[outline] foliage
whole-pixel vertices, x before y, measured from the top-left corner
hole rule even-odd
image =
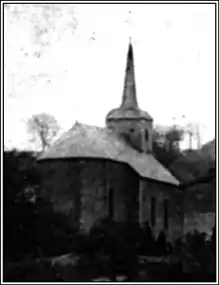
[[[215,139],[200,149],[194,150],[188,150],[182,151],[177,148],[178,144],[172,144],[166,143],[170,136],[165,136],[166,140],[162,145],[158,138],[153,143],[153,150],[157,159],[162,164],[182,183],[186,183],[195,182],[194,184],[187,186],[187,197],[188,203],[187,207],[195,210],[199,212],[211,212],[215,211],[215,202],[216,198],[215,193],[216,193],[215,164],[215,159],[214,152]],[[168,149],[167,146],[171,146]],[[178,139],[181,137],[177,137]]]
[[[174,146],[177,143],[183,140],[184,131],[183,128],[181,128],[177,126],[172,126],[168,128],[162,128],[158,126],[157,125],[153,131],[153,137],[154,141],[159,142],[166,145],[170,146]]]
[[[71,252],[78,253],[82,259],[79,266],[79,281],[85,281],[85,272],[88,271],[87,281],[91,281],[92,277],[97,277],[101,275],[109,275],[113,282],[117,274],[125,274],[129,281],[136,281],[140,267],[137,255],[156,256],[166,256],[174,253],[177,247],[169,245],[163,233],[156,239],[152,236],[152,232],[148,224],[142,227],[134,223],[118,223],[105,219],[97,222],[88,235],[79,233],[70,227],[67,222],[68,218],[64,215],[54,213],[51,203],[40,196],[42,174],[36,163],[36,154],[28,152],[19,152],[14,150],[10,152],[4,152],[3,161],[4,166],[3,179],[4,186],[3,193],[4,206],[3,229],[4,262],[7,267],[3,274],[7,276],[7,281],[58,281],[53,271],[49,266],[26,265],[25,260],[56,256]],[[180,244],[180,250],[184,249],[185,257],[185,263],[189,269],[193,269],[201,278],[193,277],[194,281],[198,279],[206,279],[203,274],[212,276],[215,264],[216,238],[214,229],[211,241],[206,241],[204,235],[196,233],[186,235],[185,244]],[[172,166],[175,162],[174,157],[178,155],[176,149],[172,150],[172,157],[166,148],[161,149],[161,161],[166,159],[162,156],[168,155],[167,166]],[[9,261],[19,261],[23,265],[20,269],[11,267]],[[170,265],[170,278],[166,276],[163,280],[174,279],[176,270]],[[214,184],[215,172],[213,166],[206,175],[213,177]],[[176,279],[183,281],[189,280],[179,272]],[[25,191],[29,188],[34,192],[27,196]],[[36,199],[32,202],[29,198],[35,195]],[[152,277],[153,281],[157,281],[158,277]],[[158,150],[163,147],[158,145]]]
[[[46,147],[50,146],[50,144],[52,140],[57,134],[58,133],[60,128],[58,124],[56,119],[53,116],[46,113],[40,113],[42,114],[37,114],[32,116],[28,121],[27,125],[28,129],[28,132],[33,136],[31,141],[40,142],[42,150],[44,151]]]
[[[185,237],[184,245],[183,246],[184,260],[184,264],[186,268],[186,271],[190,272],[201,273],[215,273],[215,261],[216,243],[215,238],[216,240],[215,226],[213,229],[213,233],[211,239],[208,240],[205,233],[200,233],[196,230],[192,233],[188,233]]]
[[[52,269],[51,264],[50,262],[45,261],[37,262],[33,260],[32,261],[28,260],[27,260],[20,263],[9,263],[5,264],[4,269],[3,281],[6,282],[60,282],[57,278],[56,272]]]
[[[68,219],[65,215],[54,213],[51,204],[38,198],[34,204],[29,202],[17,203],[10,209],[10,213],[6,214],[4,213],[4,256],[6,260],[18,261],[22,260],[27,256],[31,258],[56,256],[73,250],[72,245],[70,242],[74,235],[74,230],[69,228],[67,223]]]
[[[4,215],[3,219],[4,225],[4,259],[14,261],[21,260],[28,255],[37,257],[41,255],[45,256],[59,255],[66,251],[70,251],[69,245],[70,236],[74,234],[74,230],[70,230],[67,224],[68,220],[65,215],[55,214],[50,203],[41,197],[40,187],[42,174],[35,161],[35,156],[29,152],[18,152],[14,150],[10,152],[4,152],[4,171],[3,175],[4,189],[3,197]],[[27,190],[34,191],[26,193]],[[36,199],[32,200],[33,196]]]
[[[21,264],[8,264],[4,273],[4,281],[44,282],[62,281],[63,282],[90,282],[94,279],[104,275],[110,278],[110,281],[115,281],[118,274],[126,276],[128,282],[177,282],[215,282],[215,248],[209,248],[216,245],[213,237],[211,241],[205,241],[203,234],[194,233],[186,235],[185,243],[180,243],[183,249],[182,253],[184,254],[183,261],[187,263],[188,269],[184,268],[184,270],[176,264],[168,263],[148,263],[141,267],[138,261],[138,257],[136,252],[123,253],[128,250],[127,245],[127,241],[123,239],[123,243],[119,249],[117,246],[117,238],[111,240],[111,245],[108,243],[104,245],[100,239],[101,229],[97,232],[97,226],[96,231],[87,235],[78,234],[81,239],[84,237],[84,246],[86,242],[95,248],[91,250],[93,254],[86,249],[81,248],[80,258],[75,266],[71,264],[65,263],[63,265],[52,267],[50,263],[43,260],[41,262],[25,261]],[[118,228],[115,223],[111,223],[110,231],[113,235],[113,228]],[[144,276],[140,276],[140,269],[148,273]],[[99,250],[104,246],[106,250],[105,254]],[[112,245],[116,246],[116,250],[107,248]],[[109,237],[104,237],[102,239],[109,240]],[[98,245],[101,241],[102,246]],[[106,235],[106,226],[104,232]]]
[[[4,152],[3,157],[4,170],[3,175],[4,191],[3,196],[4,206],[6,210],[9,205],[13,205],[19,198],[23,191],[29,186],[35,188],[39,185],[41,181],[40,176],[40,171],[37,167],[35,161],[35,157],[34,153],[28,152],[19,152],[15,150],[11,150],[13,151],[8,151]]]
[[[152,232],[148,224],[142,227],[137,223],[123,223],[115,222],[107,218],[96,221],[89,234],[81,237],[76,246],[76,252],[81,256],[85,256],[87,263],[89,269],[93,269],[93,278],[104,275],[110,277],[111,281],[115,281],[117,275],[124,275],[127,277],[127,281],[136,281],[140,265],[138,255],[157,256],[164,256],[168,255],[170,251],[166,239],[166,237],[162,232],[156,240],[153,236]]]
[[[182,157],[182,155],[180,151],[178,149],[174,148],[167,149],[165,145],[161,145],[156,142],[154,142],[153,145],[153,151],[158,160],[167,168],[170,169],[172,165],[177,159]]]
[[[126,242],[121,234],[128,234],[125,229],[125,225],[106,219],[98,220],[97,222],[90,231],[86,241],[80,248],[82,253],[87,257],[90,266],[96,269],[95,274],[102,275],[108,273],[113,281],[115,281],[115,278],[118,273],[122,274],[123,273],[132,280],[137,275],[138,263],[136,250],[131,240]],[[95,267],[94,265],[94,261],[96,261]],[[132,261],[132,264],[129,262]]]
[[[156,156],[160,162],[168,168],[169,168],[174,161],[182,155],[179,146],[180,141],[182,140],[183,130],[175,127],[172,127],[165,131],[161,131],[157,129],[153,130],[153,150]]]
[[[214,168],[215,164],[215,156],[214,151],[215,147],[215,139],[200,148],[195,150],[188,150],[180,151],[179,144],[183,137],[184,132],[181,128],[173,127],[169,129],[164,131],[163,132],[156,128],[154,132],[153,150],[157,158],[165,167],[169,169],[172,174],[180,180],[180,182],[188,182],[201,177],[205,176],[209,170]]]
[[[190,151],[186,152],[181,156],[174,161],[170,168],[173,170],[177,170],[178,173],[181,179],[181,181],[186,182],[205,176],[207,172],[215,166],[215,162],[212,158],[204,156],[203,157],[203,153],[199,150],[194,150],[196,151]]]
[[[183,129],[175,127],[171,128],[167,131],[165,135],[167,140],[171,143],[171,145],[175,144],[175,142],[180,142],[182,140],[184,132]]]

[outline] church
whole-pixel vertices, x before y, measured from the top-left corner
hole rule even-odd
[[[153,153],[152,147],[153,125],[153,119],[149,113],[140,109],[137,98],[136,90],[133,47],[131,42],[128,49],[123,94],[121,104],[118,108],[112,109],[106,116],[106,124],[104,128],[88,125],[78,122],[68,131],[61,135],[40,157],[38,161],[44,171],[44,193],[52,202],[55,211],[67,214],[73,226],[88,231],[98,219],[108,217],[118,222],[137,221],[141,224],[149,222],[156,236],[162,229],[171,239],[175,239],[183,235],[183,227],[184,221],[182,192],[179,187],[180,183],[165,167],[158,162]]]

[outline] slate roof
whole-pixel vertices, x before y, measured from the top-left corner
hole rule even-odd
[[[40,161],[47,159],[76,158],[91,158],[110,159],[118,162],[127,163],[131,167],[142,177],[160,181],[176,185],[179,185],[179,183],[164,166],[159,163],[152,154],[141,153],[129,146],[123,139],[107,128],[101,128],[87,125],[77,122],[69,131],[64,133],[59,139],[55,141],[53,145],[41,155],[38,159]]]
[[[153,121],[153,119],[149,113],[145,111],[142,110],[138,107],[126,108],[121,107],[113,109],[106,115],[107,120],[114,119],[144,119],[149,121]]]

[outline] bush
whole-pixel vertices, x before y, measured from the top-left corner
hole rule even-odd
[[[208,240],[205,233],[200,233],[196,230],[192,233],[188,233],[185,237],[183,245],[184,261],[185,271],[187,272],[196,273],[200,273],[201,275],[212,274],[210,273],[215,273],[216,269],[215,268],[215,244],[214,240],[215,234],[213,230],[213,235],[211,240]]]
[[[4,259],[12,261],[21,261],[28,255],[31,257],[35,257],[44,256],[48,257],[61,255],[61,254],[73,251],[74,247],[74,239],[76,231],[68,226],[68,219],[66,215],[57,213],[54,212],[51,205],[48,202],[40,200],[33,204],[28,202],[20,203],[16,203],[13,208],[10,208],[10,213],[4,216]]]
[[[122,274],[126,276],[129,281],[135,281],[137,278],[139,270],[139,255],[167,255],[167,243],[165,234],[161,233],[156,241],[153,236],[149,224],[147,223],[142,227],[137,223],[123,223],[115,222],[106,218],[96,222],[88,234],[81,235],[75,248],[80,255],[84,257],[84,261],[88,268],[93,269],[93,275],[96,276],[107,275],[114,282],[116,275]]]
[[[4,267],[4,276],[3,278],[4,282],[56,282],[57,280],[56,274],[53,270],[50,263],[48,262],[43,262],[45,261],[39,262],[31,261],[27,260],[29,261],[25,261],[18,263],[7,263]]]
[[[127,241],[125,238],[126,236],[126,226],[123,224],[117,223],[107,219],[102,220],[98,220],[95,224],[90,231],[88,235],[85,235],[83,240],[81,240],[79,246],[78,244],[78,249],[85,258],[89,266],[88,267],[94,269],[94,277],[107,274],[114,281],[117,274],[122,274],[122,273],[128,277],[129,281],[133,281],[134,277],[137,275],[138,265],[138,258],[136,250],[133,244],[133,239],[132,234]]]

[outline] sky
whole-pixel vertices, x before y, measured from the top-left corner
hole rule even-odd
[[[54,115],[64,132],[73,126],[76,120],[86,124],[101,126],[105,126],[105,117],[108,111],[119,106],[122,98],[123,86],[127,52],[130,36],[133,44],[137,95],[140,108],[148,111],[154,119],[154,125],[168,126],[174,124],[185,126],[190,123],[199,126],[202,144],[215,138],[215,16],[214,5],[190,4],[171,4],[167,5],[157,4],[134,5],[124,4],[118,5],[60,4],[40,5],[14,4],[5,8],[4,15],[4,122],[4,145],[8,148],[31,148],[26,122],[32,115],[44,112]],[[187,147],[188,142],[186,138],[182,144]]]

